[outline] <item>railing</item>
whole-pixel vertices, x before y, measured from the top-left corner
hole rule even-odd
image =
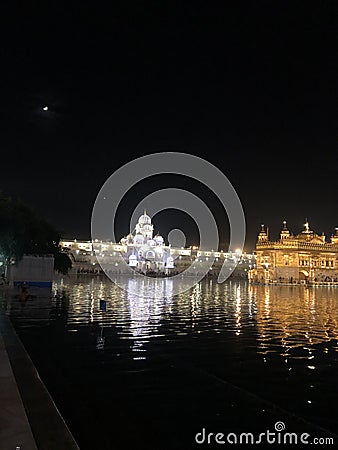
[[[256,250],[261,250],[272,249],[270,250],[279,249],[286,249],[288,248],[302,250],[308,250],[325,251],[329,252],[338,253],[338,245],[330,243],[314,243],[303,241],[288,241],[267,241],[257,242],[256,246]]]
[[[105,241],[92,243],[91,241],[79,241],[61,241],[60,244],[62,248],[69,252],[74,254],[77,250],[81,252],[91,253],[95,251],[109,254],[111,252],[118,252],[127,253],[130,246]],[[187,248],[176,248],[167,246],[163,246],[163,250],[169,250],[174,255],[194,257],[212,257],[222,259],[234,259],[238,260],[242,259],[255,261],[257,255],[244,252],[240,253],[210,250],[203,250]]]

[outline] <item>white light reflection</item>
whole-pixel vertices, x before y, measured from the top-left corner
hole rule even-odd
[[[172,294],[173,287],[172,280],[168,279],[152,278],[148,278],[141,279],[129,279],[128,284],[127,297],[130,320],[126,325],[128,327],[127,334],[123,339],[132,339],[133,343],[130,348],[134,352],[147,352],[144,344],[148,343],[151,338],[157,338],[165,336],[160,333],[161,321],[168,310],[173,299]],[[146,297],[142,295],[136,295],[132,293],[137,290],[142,294],[145,292],[149,293],[153,292],[153,296]],[[136,356],[132,358],[135,360],[145,359],[145,356]]]
[[[201,296],[201,287],[199,283],[198,283],[191,289],[190,298],[191,315],[192,321],[192,326],[193,328],[195,324],[195,320],[198,314],[199,308],[199,303]]]
[[[241,332],[241,287],[239,284],[235,289],[236,294],[235,299],[235,319],[236,335],[239,336]]]

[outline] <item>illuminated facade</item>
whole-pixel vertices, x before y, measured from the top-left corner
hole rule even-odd
[[[125,256],[128,262],[128,265],[142,272],[150,271],[161,272],[165,273],[174,268],[173,259],[170,253],[170,246],[166,246],[163,237],[158,234],[153,236],[153,227],[151,219],[146,213],[146,210],[140,217],[133,233],[131,233],[126,237],[121,239],[120,243],[125,247]]]
[[[335,230],[335,234],[331,237],[330,242],[326,242],[325,234],[319,235],[311,230],[307,221],[304,225],[304,230],[296,236],[292,235],[287,227],[286,221],[284,221],[279,240],[275,241],[270,240],[268,234],[263,224],[256,245],[256,267],[248,272],[249,281],[259,283],[290,283],[313,284],[334,283],[338,284],[338,229]]]
[[[201,250],[196,246],[185,248],[176,248],[166,244],[164,238],[158,234],[153,235],[153,225],[151,219],[145,212],[139,219],[135,229],[118,243],[94,240],[96,241],[61,240],[60,244],[62,251],[68,253],[73,265],[72,273],[97,274],[103,272],[96,258],[97,254],[111,273],[125,273],[125,265],[121,263],[121,254],[128,266],[143,273],[150,272],[169,274],[177,272],[188,271],[185,273],[195,275],[199,270],[204,271],[205,261],[210,261],[209,275],[217,276],[223,264],[230,271],[237,265],[235,275],[241,278],[247,278],[247,272],[255,266],[255,256],[241,251],[229,252],[209,250]]]

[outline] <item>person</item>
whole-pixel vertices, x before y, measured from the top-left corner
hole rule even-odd
[[[24,283],[21,288],[20,299],[22,301],[26,301],[28,297],[29,293],[28,295],[28,289],[26,285]]]

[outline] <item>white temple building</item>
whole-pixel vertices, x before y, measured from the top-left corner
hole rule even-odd
[[[153,237],[154,228],[152,224],[150,216],[149,217],[144,210],[144,214],[140,216],[140,217],[134,231],[127,236],[121,239],[120,244],[121,244],[127,247],[127,256],[129,266],[134,268],[142,272],[146,272],[150,271],[168,273],[174,268],[174,260],[170,252],[170,245],[166,246],[164,239],[161,235],[157,234]]]
[[[117,274],[130,273],[126,268],[126,264],[134,270],[151,275],[171,275],[185,271],[189,275],[195,275],[200,269],[204,271],[205,261],[210,261],[209,275],[217,275],[224,264],[231,271],[234,263],[238,264],[237,271],[242,277],[246,277],[246,272],[256,266],[256,255],[238,251],[233,252],[220,250],[201,250],[198,246],[182,247],[174,247],[165,243],[165,239],[159,234],[154,235],[154,228],[151,218],[145,212],[139,218],[134,230],[128,235],[122,238],[119,243],[97,239],[89,241],[75,240],[61,240],[60,244],[62,251],[68,254],[73,264],[73,272],[80,274],[101,274],[103,270],[97,258],[104,263],[106,273]],[[125,260],[121,264],[121,256]]]

